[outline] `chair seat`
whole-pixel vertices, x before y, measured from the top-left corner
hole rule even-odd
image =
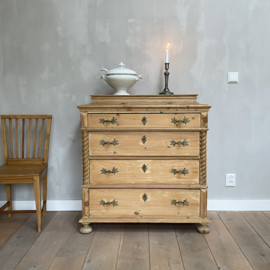
[[[28,177],[41,176],[44,171],[46,170],[47,166],[48,165],[2,165],[4,166],[0,166],[0,180],[1,178],[10,177],[23,177],[27,178]]]

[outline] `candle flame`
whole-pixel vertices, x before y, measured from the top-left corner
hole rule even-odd
[[[166,50],[168,50],[170,46],[170,43],[168,43],[166,47]]]

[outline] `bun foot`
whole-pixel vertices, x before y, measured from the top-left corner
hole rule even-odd
[[[208,234],[210,231],[210,229],[208,225],[206,224],[200,224],[197,228],[198,232],[200,232],[202,234]]]
[[[92,232],[92,227],[88,225],[91,223],[82,223],[83,227],[80,228],[80,233],[84,234],[88,234],[88,233]]]

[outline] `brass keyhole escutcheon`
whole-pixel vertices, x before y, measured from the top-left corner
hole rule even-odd
[[[141,139],[141,140],[143,143],[144,145],[147,140],[146,136],[143,136]]]
[[[141,121],[143,124],[144,126],[146,124],[147,120],[148,119],[144,116],[141,120]]]
[[[145,173],[147,169],[147,166],[144,164],[142,167],[143,172]]]
[[[147,194],[145,192],[142,197],[144,201],[145,202],[148,198]]]
[[[134,212],[135,215],[139,215],[139,213],[138,212]]]

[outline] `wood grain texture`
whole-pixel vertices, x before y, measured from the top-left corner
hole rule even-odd
[[[33,154],[33,158],[36,158],[36,154],[37,140],[38,125],[38,119],[35,119],[35,126],[34,141]]]
[[[10,178],[20,176],[27,178],[28,177],[38,176],[42,174],[45,169],[46,171],[47,167],[46,165],[21,165],[15,166],[3,165],[5,166],[0,166],[0,177],[8,177]],[[1,180],[0,178],[0,182],[1,184]]]
[[[123,225],[121,224],[99,224],[96,231],[90,248],[85,261],[83,268],[83,270],[89,269],[94,270],[115,270],[117,266],[117,258],[118,256],[120,243],[122,235]]]
[[[119,260],[148,260],[149,262],[149,245],[148,228],[148,224],[124,224],[123,236],[122,239],[118,257]]]
[[[146,270],[150,269],[149,266],[149,260],[118,260],[117,265],[117,270]]]
[[[3,151],[3,164],[5,165],[7,162],[8,155],[8,151],[7,136],[6,125],[5,118],[4,120],[1,116],[1,123],[2,131],[2,135]]]
[[[207,217],[207,189],[201,189],[200,192],[200,216],[203,217]]]
[[[270,249],[262,239],[239,212],[218,212],[222,220],[238,245],[250,263],[253,269],[264,270],[270,270]]]
[[[89,134],[89,154],[95,156],[95,155],[128,156],[173,156],[199,156],[199,132],[178,132],[180,133],[169,132],[165,133],[161,132],[133,132],[128,134],[116,132],[93,132]],[[171,145],[171,140],[180,141],[188,141],[188,146],[177,145],[175,146]],[[107,145],[103,146],[100,144],[101,140],[112,142],[114,139],[118,141],[119,145]],[[144,145],[142,141],[143,136],[145,136],[147,140]]]
[[[10,141],[9,139],[10,153],[10,157],[12,158],[14,157],[13,152],[13,143],[14,145],[12,133],[13,133],[12,123],[12,119],[9,119],[9,137]]]
[[[3,215],[0,222],[0,247],[2,247],[7,241],[20,227],[30,216],[32,214],[26,213],[22,213],[24,214],[18,214],[11,216],[13,217],[8,217],[7,215]]]
[[[248,212],[240,212],[253,228],[261,237],[270,248],[270,220],[263,212],[255,211],[249,212],[251,211],[246,211]]]
[[[207,243],[203,235],[198,233],[194,230],[194,226],[190,224],[179,224],[175,225],[175,229],[179,247],[182,255],[183,262],[185,269],[208,270],[213,270],[218,268],[213,257],[210,251]]]
[[[16,184],[33,183],[34,187],[38,227],[38,231],[41,232],[41,206],[40,201],[41,197],[40,190],[40,182],[47,172],[47,168],[49,145],[50,126],[52,115],[1,115],[2,132],[3,135],[4,165],[0,167],[0,184],[7,184],[5,185]],[[31,127],[32,119],[36,119],[33,157],[30,159],[31,141]],[[42,120],[38,152],[39,158],[35,158],[37,132],[38,128],[38,123],[37,119],[41,118]],[[8,158],[7,147],[7,132],[5,122],[6,118],[9,124],[10,152],[10,158]],[[42,146],[45,124],[45,118],[47,121],[47,127],[46,131],[44,151],[42,151]],[[19,139],[21,136],[21,152],[22,150],[21,159],[19,156]],[[12,202],[9,193],[9,188],[7,192],[10,202],[9,211],[11,211]],[[44,215],[46,215],[46,199],[45,197],[43,211]],[[15,122],[15,134],[12,136],[13,130],[12,122]],[[27,212],[26,210],[12,211],[12,213]],[[19,134],[19,128],[18,119],[21,123],[21,134]],[[46,179],[43,188],[47,189]],[[42,158],[42,152],[44,152],[45,159]],[[42,194],[46,195],[46,190],[44,190]],[[15,137],[15,143],[13,142]],[[30,212],[34,212],[32,209]],[[14,149],[14,144],[15,146],[15,152]],[[25,124],[28,123],[28,126]]]
[[[80,223],[120,223],[120,222],[125,223],[207,223],[205,224],[210,223],[210,220],[206,218],[189,218],[185,217],[165,216],[139,216],[136,215],[132,216],[101,216],[95,217],[95,216],[87,218],[82,219],[81,218]]]
[[[31,247],[39,237],[40,233],[37,232],[36,227],[36,215],[32,214],[20,227],[10,238],[2,247],[0,250],[0,260],[1,270],[6,270],[15,269],[19,262],[20,262]],[[42,219],[42,225],[44,229],[54,216],[56,212],[49,212],[47,216]]]
[[[16,268],[16,270],[35,269],[43,270],[48,269],[52,262],[59,249],[66,239],[71,229],[78,212],[58,212],[53,218],[52,220],[42,233],[35,243],[32,246]]]
[[[104,189],[92,189],[90,192],[90,216],[94,217],[97,216],[139,216],[137,217],[146,216],[165,216],[186,217],[199,217],[199,205],[200,195],[199,190],[183,190],[161,189],[144,189],[128,190],[122,189],[118,190]],[[177,205],[171,205],[172,200],[182,201],[186,199],[189,203],[189,206]],[[100,201],[103,200],[110,203],[114,199],[118,202],[118,206],[108,205],[100,205]],[[148,197],[145,202],[142,197],[145,193]]]
[[[81,270],[83,266],[84,262],[95,233],[96,226],[94,226],[94,231],[90,234],[84,235],[79,232],[80,227],[79,220],[81,216],[81,213],[78,213],[76,218],[74,221],[71,229],[68,236],[57,253],[49,269],[52,270],[57,270],[62,269],[69,270]]]
[[[176,237],[176,235],[172,224],[164,224],[161,226],[158,224],[149,224],[149,231],[150,253],[150,261],[152,270],[156,269],[169,270],[182,270],[184,269],[182,260]]]
[[[107,129],[128,128],[139,128],[144,129],[153,128],[173,128],[177,129],[186,128],[200,127],[200,114],[195,114],[88,114],[88,127],[93,128]],[[189,121],[185,124],[184,122],[174,124],[172,121],[173,118],[176,118],[176,120],[182,120],[187,117]],[[117,123],[107,122],[103,122],[105,123],[100,122],[100,118],[111,122],[112,118],[116,119]],[[145,117],[145,123],[141,120]]]
[[[12,211],[12,189],[11,184],[6,184],[6,186],[5,184],[6,188],[7,202],[9,203],[8,210],[11,211]],[[12,213],[10,213],[9,212],[8,217],[12,217]]]
[[[110,184],[114,185],[121,184],[188,184],[190,185],[199,183],[199,160],[102,160],[104,161],[96,160],[90,160],[90,184]],[[177,171],[188,170],[188,174],[179,173],[173,174],[171,169],[176,169]],[[116,173],[107,173],[112,170],[114,167],[119,171]],[[107,170],[106,174],[102,173],[102,169]]]
[[[216,212],[208,212],[208,216],[212,222],[209,225],[210,229],[210,233],[204,235],[205,238],[214,257],[219,269],[242,270],[247,270],[252,268],[245,256],[243,254],[231,235],[228,231],[224,224],[220,219]]]
[[[138,267],[144,267],[140,269],[148,270],[150,269],[149,262],[149,245],[148,228],[148,224],[125,224],[124,227],[123,235],[120,247],[118,258],[117,269],[139,269]]]
[[[82,191],[82,215],[83,219],[84,217],[88,217],[89,215],[89,189],[87,188],[83,188]]]
[[[31,138],[31,119],[29,119],[28,126],[28,132],[27,147],[27,158],[31,157],[30,156],[30,152]]]
[[[207,132],[205,131],[201,132],[200,133],[200,184],[205,185],[206,185],[207,181]]]
[[[268,211],[264,211],[263,213],[270,218],[270,212]]]
[[[82,183],[84,184],[88,184],[89,182],[89,162],[88,158],[89,154],[89,143],[88,136],[89,138],[88,132],[84,131],[82,133],[82,168],[83,176]]]
[[[200,112],[204,111],[206,112],[212,107],[204,104],[199,104],[197,101],[197,95],[174,95],[170,96],[152,95],[137,95],[127,96],[105,95],[91,95],[91,104],[83,105],[78,106],[81,112],[85,112],[89,111],[99,113],[112,113],[119,112],[132,113],[136,112],[143,113],[159,113],[170,112],[174,113],[185,112]]]
[[[101,189],[101,188],[110,189],[164,189],[162,188],[171,189],[205,189],[208,187],[206,186],[200,185],[196,185],[170,184],[132,184],[134,185],[128,184],[120,184],[116,185],[110,184],[105,184],[99,185],[95,184],[92,184],[88,185],[82,185],[82,188]]]
[[[1,118],[4,119],[51,119],[52,117],[52,115],[39,115],[32,114],[28,115],[1,115]]]
[[[199,223],[206,224],[210,222],[207,218],[206,151],[206,132],[208,128],[208,111],[211,106],[197,103],[197,95],[185,95],[163,96],[157,95],[108,96],[94,95],[90,104],[78,106],[81,118],[83,169],[83,196],[82,204],[83,216],[80,222],[84,226],[81,232],[90,233],[89,223],[114,223],[118,222],[139,223]],[[171,204],[172,200],[181,201],[185,200],[189,201],[189,206]],[[135,261],[122,259],[120,267],[126,267],[129,262],[132,268]],[[189,198],[177,198],[182,194],[191,194]],[[106,204],[115,199],[119,205]],[[148,200],[143,201],[142,197],[147,191]],[[177,173],[183,170],[190,173]],[[89,196],[85,193],[89,189]]]

